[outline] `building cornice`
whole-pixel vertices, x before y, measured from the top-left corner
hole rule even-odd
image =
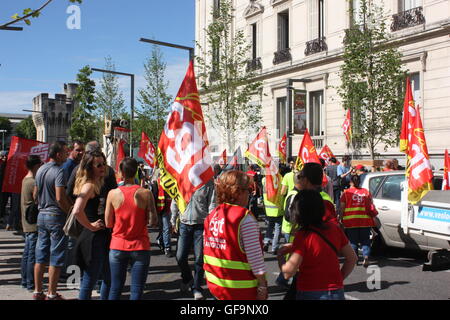
[[[261,14],[264,12],[264,6],[259,3],[255,0],[250,0],[250,4],[248,6],[244,11],[244,16],[247,20],[248,19],[256,15]]]

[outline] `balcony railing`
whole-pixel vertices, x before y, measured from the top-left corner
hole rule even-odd
[[[306,56],[324,51],[327,51],[327,45],[325,41],[326,39],[325,37],[322,37],[315,39],[306,43],[306,48],[304,52]]]
[[[246,70],[247,72],[254,71],[262,69],[262,67],[261,58],[260,57],[250,60],[247,61],[247,65]]]
[[[393,21],[391,25],[391,30],[392,32],[407,28],[425,23],[425,18],[423,14],[423,7],[417,7],[394,15],[393,16]]]
[[[318,151],[316,152],[321,152],[319,151],[323,148],[324,142],[324,138],[320,138],[312,137],[312,141],[316,150]]]
[[[273,62],[274,65],[278,64],[292,60],[292,57],[290,52],[290,48],[285,48],[274,53],[274,57]]]

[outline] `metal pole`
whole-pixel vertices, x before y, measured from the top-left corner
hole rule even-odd
[[[131,75],[131,110],[130,129],[130,157],[133,157],[133,146],[132,142],[133,140],[132,135],[133,129],[134,111],[134,93],[135,79],[134,75]]]
[[[287,107],[286,117],[287,133],[287,158],[292,156],[292,104],[292,92],[293,88],[292,86],[292,82],[289,78],[287,88],[287,100],[288,98]]]

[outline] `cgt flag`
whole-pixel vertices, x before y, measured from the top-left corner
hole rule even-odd
[[[281,189],[281,176],[278,171],[278,167],[273,160],[270,153],[269,149],[269,145],[266,128],[264,126],[261,131],[250,145],[248,149],[245,153],[245,157],[246,157],[257,164],[263,169],[265,170],[266,181],[267,195],[268,200],[273,203],[277,203],[281,199],[280,195]]]
[[[281,163],[286,163],[287,160],[286,155],[286,144],[287,138],[286,133],[285,133],[279,143],[278,148],[278,154]]]
[[[234,153],[226,167],[225,170],[241,170],[241,166],[243,163],[242,154],[240,146],[239,146]]]
[[[142,131],[141,137],[140,148],[138,154],[138,156],[144,159],[149,166],[153,169],[155,166],[155,156],[156,152],[155,148],[149,139],[146,133]]]
[[[21,193],[22,180],[27,175],[26,162],[28,155],[38,155],[41,159],[44,162],[48,160],[48,152],[49,144],[40,142],[35,140],[26,139],[13,136],[11,142],[6,166],[4,176],[2,192]]]
[[[448,150],[446,148],[445,152],[444,161],[444,175],[442,187],[442,190],[450,190],[450,176],[449,172],[450,168],[450,159],[448,154]]]
[[[330,148],[326,145],[322,148],[322,149],[320,153],[319,154],[319,158],[323,159],[325,161],[326,165],[329,165],[329,159],[335,157]]]
[[[433,177],[428,151],[421,119],[420,117],[419,106],[417,106],[413,115],[414,117],[414,125],[411,129],[411,136],[408,140],[408,159],[407,163],[406,174],[408,181],[408,199],[413,205],[420,201],[427,192],[433,189],[432,181]]]
[[[206,135],[206,129],[195,78],[193,61],[191,61],[189,67],[170,111],[165,125],[159,141],[157,153],[157,162],[160,169],[160,174],[161,184],[163,188],[176,202],[181,213],[185,211],[187,204],[190,200],[193,193],[214,177],[214,174],[208,149],[208,141]]]
[[[122,161],[126,156],[124,148],[125,142],[126,144],[125,140],[121,139],[118,144],[118,150],[116,160],[116,171],[118,174],[119,170],[120,164]]]
[[[227,156],[226,149],[223,150],[225,151],[223,151],[221,156],[218,161],[218,164],[222,166],[226,165],[227,163]]]
[[[400,144],[399,148],[401,152],[408,154],[408,150],[409,144],[408,142],[411,138],[411,131],[414,125],[415,121],[415,103],[413,98],[410,79],[408,77],[406,80],[406,90],[405,94],[404,103],[403,115],[402,124],[400,136]]]
[[[306,129],[303,138],[299,151],[295,166],[296,170],[302,170],[303,167],[305,163],[312,162],[321,163],[316,151],[315,147],[313,143],[310,135],[308,129]]]
[[[351,116],[350,109],[348,109],[346,115],[346,117],[342,126],[344,134],[346,137],[347,142],[350,143],[352,138],[351,121]]]

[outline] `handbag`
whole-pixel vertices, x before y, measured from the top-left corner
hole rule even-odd
[[[73,207],[71,207],[69,213],[69,215],[63,228],[64,233],[69,237],[78,238],[81,233],[83,229],[83,227],[77,220],[75,214],[73,210]]]
[[[37,219],[39,212],[38,205],[33,202],[31,205],[26,208],[25,215],[26,222],[30,224],[35,224],[37,223]]]

